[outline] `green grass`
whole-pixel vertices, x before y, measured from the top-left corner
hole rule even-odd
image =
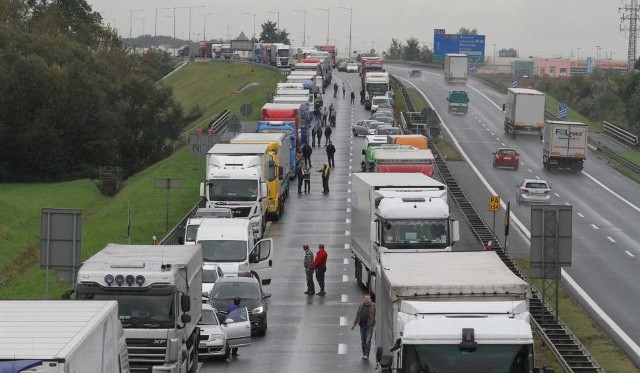
[[[83,209],[82,259],[86,259],[109,243],[127,243],[127,214],[129,203],[131,207],[132,232],[131,244],[150,244],[154,234],[158,239],[166,235],[166,190],[154,189],[154,178],[181,178],[184,188],[169,190],[169,229],[186,214],[199,198],[199,184],[204,174],[204,161],[201,157],[190,154],[188,147],[182,147],[175,154],[127,180],[121,192],[114,197],[104,197],[100,195],[95,181],[87,180],[49,184],[0,184],[0,208],[3,212],[0,216],[0,299],[45,299],[45,272],[39,268],[39,249],[40,209],[44,207]],[[210,116],[227,108],[238,113],[240,105],[250,102],[254,107],[252,118],[259,116],[260,108],[266,101],[267,93],[274,90],[276,82],[281,80],[282,76],[269,70],[255,69],[242,65],[218,63],[192,63],[166,80],[165,84],[175,87],[174,96],[186,109],[199,102],[204,108],[205,114]],[[50,285],[49,298],[58,298],[61,293],[70,288],[70,284],[58,283],[52,270]],[[247,89],[237,95],[233,93],[252,82],[261,82],[258,86]]]
[[[411,87],[407,87],[407,91],[412,102],[415,110],[416,112],[420,112],[423,108],[427,107],[428,105],[426,101],[422,96],[415,88]]]
[[[603,133],[603,128],[602,123],[592,121],[578,113],[570,107],[569,107],[567,111],[567,121],[579,122],[587,124],[591,133]],[[550,112],[557,115],[558,111],[558,101],[555,97],[545,94],[546,100],[545,109]]]
[[[455,146],[444,139],[439,139],[436,143],[438,150],[443,158],[447,161],[463,161],[464,159],[458,152]]]
[[[636,164],[640,164],[640,152],[634,151],[616,151],[616,155],[617,154]]]

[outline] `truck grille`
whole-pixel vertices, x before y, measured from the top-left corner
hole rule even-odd
[[[232,208],[231,208],[233,216],[234,217],[249,217],[252,208],[250,207],[234,207]]]
[[[151,373],[153,365],[164,365],[165,360],[167,341],[166,339],[147,339],[129,338],[126,340],[129,357],[131,372],[140,372]]]

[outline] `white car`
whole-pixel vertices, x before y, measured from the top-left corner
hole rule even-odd
[[[545,180],[531,179],[524,179],[520,184],[516,185],[516,200],[519,205],[523,203],[530,203],[528,204],[539,203],[546,204],[550,202],[552,195],[552,190],[549,184]]]
[[[364,135],[364,136],[372,134],[376,131],[370,129],[369,124],[374,121],[370,119],[364,119],[366,120],[361,120],[357,122],[352,125],[352,130],[353,136]]]
[[[222,270],[219,265],[212,263],[205,262],[203,266],[202,287],[202,291],[203,303],[208,301],[209,294],[214,284],[221,278],[225,276]]]
[[[378,110],[378,108],[387,108],[392,109],[392,106],[391,101],[388,97],[384,96],[375,96],[372,98],[371,105],[371,111],[372,113]]]
[[[198,325],[200,329],[200,340],[198,349],[199,357],[220,357],[227,356],[227,346],[226,334],[221,325],[211,305],[207,304],[202,304],[202,315]]]
[[[346,68],[346,72],[358,72],[358,64],[354,63],[349,63]]]

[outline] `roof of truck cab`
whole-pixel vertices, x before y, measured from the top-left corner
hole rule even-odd
[[[442,183],[423,174],[419,173],[396,173],[392,174],[384,173],[353,173],[352,178],[358,178],[370,185],[372,185],[379,189],[382,188],[416,188],[425,187],[429,188],[438,187],[443,187]]]
[[[281,132],[272,132],[270,133],[241,133],[237,135],[231,140],[231,144],[232,143],[256,142],[254,143],[262,142],[280,142],[284,139],[288,138],[289,136],[288,134]]]
[[[0,360],[33,359],[65,359],[83,343],[92,330],[102,322],[118,306],[116,301],[110,301],[36,300],[26,301],[0,301]]]
[[[226,144],[220,143],[214,145],[206,154],[220,154],[227,155],[232,154],[237,155],[266,153],[268,150],[268,144]]]
[[[403,331],[403,343],[408,345],[413,344],[452,344],[457,345],[461,342],[462,328],[472,328],[474,332],[474,340],[480,344],[533,344],[533,338],[530,321],[506,316],[478,317],[447,317],[443,315],[414,320],[405,323]]]
[[[541,92],[533,89],[523,88],[509,88],[508,90],[514,93],[519,94],[539,95],[543,95],[545,94]]]

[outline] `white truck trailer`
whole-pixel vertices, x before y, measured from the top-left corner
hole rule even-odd
[[[200,186],[200,196],[207,198],[207,207],[223,207],[232,209],[234,218],[245,218],[250,220],[257,238],[262,237],[265,231],[268,197],[267,183],[269,174],[275,174],[275,162],[269,162],[268,149],[268,144],[216,144],[208,152],[206,156],[206,179]]]
[[[544,126],[543,147],[543,165],[547,170],[556,169],[570,169],[577,172],[582,171],[586,157],[588,136],[588,125],[578,122],[554,121],[546,121]]]
[[[446,81],[450,83],[460,82],[467,83],[468,67],[468,56],[465,54],[445,53],[444,72],[444,77]]]
[[[274,66],[284,68],[289,67],[291,50],[291,46],[281,43],[273,43],[270,50],[271,56],[271,61]]]
[[[30,300],[28,301],[0,301],[0,372],[8,372],[65,373],[69,372],[98,373],[129,372],[129,361],[123,328],[118,318],[118,304],[114,301],[95,301],[87,302],[60,300],[56,301]]]
[[[406,253],[417,252],[450,251],[453,243],[459,240],[459,223],[451,218],[447,198],[447,186],[421,173],[353,173],[352,181],[351,249],[355,259],[355,278],[359,286],[368,289],[371,293],[375,292],[375,271],[381,253],[388,251]]]
[[[172,373],[197,372],[199,333],[198,322],[201,316],[202,294],[202,249],[200,245],[130,245],[108,244],[105,248],[86,260],[79,270],[75,286],[76,298],[80,300],[116,300],[118,304],[118,314],[125,332],[131,372]]]
[[[545,103],[545,97],[544,93],[532,89],[516,88],[509,88],[507,94],[504,107],[505,115],[504,129],[506,134],[511,135],[514,139],[520,134],[524,134],[541,135],[544,123]]]
[[[367,72],[364,78],[365,86],[365,96],[364,101],[365,109],[369,110],[371,107],[371,101],[374,96],[386,96],[390,97],[390,78],[388,72]]]
[[[534,361],[533,338],[528,307],[531,290],[529,284],[512,273],[495,252],[484,251],[478,252],[414,253],[385,253],[381,256],[376,304],[376,357],[380,364],[381,372],[419,373],[426,372],[532,372]]]

